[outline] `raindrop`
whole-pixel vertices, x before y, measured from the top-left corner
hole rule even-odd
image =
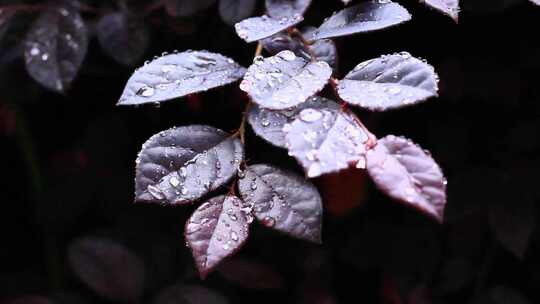
[[[306,122],[313,122],[317,121],[322,118],[323,114],[319,111],[314,109],[305,109],[300,112],[300,119]]]
[[[270,228],[274,226],[275,224],[275,219],[272,217],[268,216],[266,217],[262,220],[262,224],[267,227],[271,227]]]

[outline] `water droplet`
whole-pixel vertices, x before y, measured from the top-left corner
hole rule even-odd
[[[251,190],[255,190],[257,189],[257,185],[256,180],[253,180],[250,186]]]
[[[147,187],[147,191],[156,199],[158,200],[162,200],[166,198],[164,192],[163,194],[162,190],[157,187],[152,185],[148,185]]]
[[[237,217],[235,214],[228,214],[229,218],[233,221],[237,221],[238,218]]]
[[[152,87],[146,86],[142,86],[136,93],[136,95],[144,97],[150,97],[154,95],[155,93],[155,89]]]
[[[296,59],[296,55],[291,51],[287,50],[280,53],[280,57],[287,61],[292,61]]]
[[[322,118],[323,114],[319,111],[315,109],[305,109],[300,112],[300,119],[306,122],[313,122],[317,121]]]
[[[266,217],[262,220],[262,224],[267,227],[271,227],[270,228],[274,226],[275,224],[275,219],[272,217],[268,216]]]
[[[234,241],[238,241],[239,238],[237,233],[235,231],[231,231],[230,236],[230,238]]]

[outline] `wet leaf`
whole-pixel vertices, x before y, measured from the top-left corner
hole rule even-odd
[[[450,17],[455,21],[458,22],[459,15],[460,9],[459,4],[459,0],[420,0],[420,2],[422,2],[440,12]]]
[[[150,37],[149,32],[143,21],[136,18],[136,17],[124,12],[115,12],[102,16],[97,25],[97,36],[101,47],[107,55],[116,61],[124,65],[130,66],[136,64],[143,56],[149,44]]]
[[[250,214],[246,213],[244,202],[235,196],[218,196],[207,201],[196,209],[186,224],[185,231],[185,235],[186,241],[191,250],[201,277],[204,278],[209,273],[226,258],[238,251],[245,242],[249,234]]]
[[[181,97],[186,95],[204,91],[229,84],[236,81],[244,75],[245,69],[228,57],[206,51],[193,51],[189,50],[184,52],[165,55],[154,60],[135,71],[128,81],[117,105],[135,105],[149,103],[157,103]]]
[[[265,2],[267,11],[270,16],[276,18],[289,17],[297,15],[303,15],[311,3],[311,0],[266,0]]]
[[[318,40],[309,46],[309,50],[304,47],[306,46],[297,38],[293,38],[289,35],[285,33],[279,33],[271,37],[261,40],[263,46],[271,55],[275,55],[280,52],[286,50],[292,51],[298,56],[302,57],[307,60],[311,60],[309,51],[310,50],[318,61],[325,61],[335,70],[338,68],[338,57],[336,45],[331,39],[324,39]],[[315,28],[307,28],[309,29],[303,33],[307,36]]]
[[[446,202],[446,180],[440,168],[427,151],[405,138],[391,135],[379,140],[376,146],[367,152],[367,168],[368,172],[379,189],[391,197],[430,216],[439,222],[443,221],[444,210]]]
[[[144,275],[144,265],[141,259],[135,255],[124,246],[111,240],[107,239],[91,237],[88,237],[75,240],[69,247],[68,252],[68,260],[72,269],[78,277],[96,293],[105,298],[116,301],[132,302],[138,300],[143,291]]]
[[[283,277],[272,267],[266,264],[250,260],[236,258],[225,262],[217,270],[226,280],[243,288],[266,290],[279,289],[283,287]]]
[[[312,108],[316,109],[333,108],[338,109],[339,105],[333,101],[319,96],[309,97],[307,101],[294,108],[285,110],[268,110],[255,105],[251,106],[248,113],[248,120],[255,134],[259,136],[271,144],[279,147],[286,148],[285,134],[283,131],[283,126],[288,123],[292,122],[303,109]]]
[[[519,258],[523,258],[528,246],[536,224],[536,213],[534,201],[531,198],[519,191],[512,191],[513,193],[506,200],[493,202],[490,204],[489,215],[490,228],[496,238],[503,247]]]
[[[87,30],[82,18],[76,10],[68,7],[56,7],[46,11],[38,17],[29,30],[25,39],[25,57],[26,69],[33,79],[46,88],[60,93],[65,92],[78,73],[86,54],[88,46]]]
[[[229,25],[233,25],[242,20],[252,15],[255,9],[256,5],[256,0],[220,0],[219,7],[219,12],[222,20]]]
[[[180,283],[169,287],[160,292],[156,298],[152,303],[155,304],[227,304],[228,302],[226,298],[222,295],[213,290],[201,286],[191,285],[184,285]]]
[[[365,164],[366,143],[368,140],[368,136],[358,123],[353,114],[336,109],[329,108],[327,109],[308,109],[302,110],[293,122],[284,126],[283,130],[285,134],[289,155],[293,156],[304,168],[309,178],[313,178],[325,174],[339,171],[353,165],[364,168]]]
[[[269,37],[295,25],[303,21],[303,17],[301,15],[297,15],[289,17],[284,17],[277,19],[264,15],[259,17],[254,17],[246,19],[236,24],[235,27],[237,35],[248,43],[260,40]]]
[[[540,0],[530,0],[531,2],[535,4],[540,6]]]
[[[245,177],[239,180],[239,190],[244,201],[253,206],[253,210],[256,217],[264,226],[284,233],[293,237],[319,243],[321,242],[322,211],[322,201],[320,195],[315,186],[304,178],[293,173],[265,164],[249,166],[245,171]]]
[[[382,56],[378,58],[363,62],[358,65],[339,82],[338,89],[339,96],[348,103],[362,107],[374,111],[383,111],[407,106],[416,104],[429,98],[438,96],[438,77],[433,68],[433,67],[423,61],[413,57],[409,53],[403,52],[402,53]]]
[[[168,14],[175,17],[186,17],[191,16],[199,12],[209,8],[211,6],[217,1],[215,0],[196,0],[198,1],[190,0],[165,0],[165,7]]]
[[[235,175],[243,158],[243,147],[239,140],[220,130],[212,127],[197,125],[179,127],[160,132],[149,139],[143,146],[137,158],[136,175],[136,189],[135,193],[137,201],[170,204],[183,204],[192,202],[223,185]]]
[[[387,0],[371,0],[373,1],[364,2],[357,5],[346,8],[340,11],[329,18],[310,36],[307,37],[311,40],[315,40],[350,35],[358,33],[369,32],[394,26],[410,20],[411,16],[405,8],[398,4]]]
[[[253,101],[263,108],[278,110],[294,107],[304,102],[309,98],[324,88],[332,73],[332,70],[328,64],[322,61],[316,62],[311,62],[297,56],[291,51],[282,51],[276,55],[268,58],[257,57],[254,62],[249,68],[240,86],[241,89],[249,94]]]

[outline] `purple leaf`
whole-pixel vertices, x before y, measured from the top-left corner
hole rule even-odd
[[[149,32],[143,21],[136,18],[136,17],[124,12],[115,12],[103,16],[99,21],[97,25],[97,35],[100,45],[106,54],[116,61],[124,65],[131,66],[138,62],[144,54],[149,44]]]
[[[271,55],[275,55],[280,52],[286,50],[293,51],[296,55],[304,58],[307,60],[311,60],[309,51],[313,52],[312,53],[317,61],[325,61],[335,70],[338,66],[338,57],[336,45],[332,40],[328,39],[317,40],[313,44],[309,45],[309,50],[303,44],[298,38],[293,38],[285,33],[279,33],[271,37],[261,40],[263,46]],[[304,35],[309,35],[314,28],[308,28],[308,30],[304,32]]]
[[[391,197],[430,216],[439,222],[443,221],[444,210],[446,202],[446,180],[440,168],[427,151],[405,138],[390,135],[379,140],[376,146],[367,152],[367,168],[370,175],[379,189]]]
[[[208,8],[214,4],[217,0],[196,0],[198,1],[190,0],[166,0],[164,3],[168,14],[175,17],[188,17],[193,15]]]
[[[450,17],[455,21],[458,22],[459,15],[460,9],[459,4],[459,0],[420,0],[420,2],[422,2],[440,12]]]
[[[303,21],[303,17],[301,15],[297,15],[289,17],[283,17],[279,19],[275,19],[264,15],[260,17],[254,17],[246,19],[236,24],[235,28],[237,35],[248,43],[260,40],[269,37],[295,25]]]
[[[245,202],[253,206],[253,210],[256,217],[264,226],[281,232],[296,238],[302,239],[317,243],[321,243],[322,209],[322,202],[321,197],[314,185],[302,177],[290,172],[268,165],[262,164],[248,167],[245,171],[245,177],[239,180],[239,190]]]
[[[540,6],[540,0],[530,0],[532,3]]]
[[[265,2],[267,11],[270,16],[274,18],[290,17],[296,15],[303,15],[311,3],[311,0],[266,0]]]
[[[263,108],[278,110],[286,109],[297,106],[324,88],[332,74],[332,70],[328,64],[322,61],[316,62],[311,62],[297,56],[291,51],[287,50],[268,58],[257,57],[246,73],[240,87],[243,91],[247,92],[254,102]]]
[[[69,7],[55,7],[44,12],[32,25],[25,39],[25,58],[26,68],[30,76],[36,81],[46,88],[60,93],[65,92],[76,76],[78,71],[81,66],[86,54],[88,46],[88,42],[87,31],[82,18],[77,11]]]
[[[252,220],[251,215],[245,212],[246,207],[243,201],[234,196],[218,196],[207,201],[196,209],[186,224],[185,231],[185,235],[186,241],[191,250],[201,277],[204,278],[219,264],[226,258],[238,251],[245,242],[249,234],[249,225]]]
[[[309,178],[313,178],[325,174],[339,171],[347,168],[352,164],[362,168],[365,164],[366,143],[369,138],[352,113],[346,112],[339,109],[328,108],[326,109],[308,109],[302,110],[293,122],[284,126],[283,130],[285,134],[289,155],[293,156],[304,168]]]
[[[275,269],[268,265],[258,262],[250,260],[236,258],[225,262],[217,269],[220,275],[228,281],[247,289],[259,289],[264,290],[279,289],[283,287],[283,278]]]
[[[143,290],[144,276],[145,272],[142,260],[131,252],[125,246],[108,239],[86,237],[76,240],[69,246],[68,253],[68,260],[72,269],[80,280],[82,281],[96,293],[105,298],[116,301],[132,302],[138,300]]]
[[[413,105],[429,98],[438,96],[438,77],[433,68],[433,67],[423,61],[413,57],[409,53],[403,52],[402,53],[390,55],[385,55],[378,58],[363,62],[358,65],[338,83],[338,92],[340,97],[348,103],[375,111],[383,111]]]
[[[252,15],[255,9],[256,5],[256,0],[220,0],[219,7],[219,12],[222,20],[229,25],[233,25],[242,20]]]
[[[206,51],[189,51],[165,55],[150,62],[135,71],[128,81],[117,105],[136,105],[148,103],[157,103],[181,97],[186,95],[204,91],[229,84],[238,80],[244,75],[245,69],[228,57]]]
[[[496,239],[500,242],[503,247],[519,258],[523,258],[528,246],[536,224],[536,213],[534,201],[529,197],[525,195],[521,195],[523,192],[516,191],[506,200],[490,204],[489,217],[490,227]]]
[[[285,110],[278,110],[274,111],[261,108],[255,104],[251,106],[248,113],[248,121],[256,135],[258,135],[269,143],[282,148],[286,148],[285,134],[283,131],[283,126],[288,123],[292,122],[301,111],[308,108],[321,109],[332,107],[333,108],[338,109],[339,105],[333,101],[319,96],[309,97],[307,101],[294,108]]]
[[[316,30],[307,38],[314,40],[350,35],[358,33],[369,32],[394,26],[410,20],[411,16],[406,9],[396,3],[386,0],[382,1],[378,0],[371,0],[373,1],[364,2],[357,5],[346,8],[340,11],[329,18]]]
[[[210,192],[225,184],[236,174],[243,157],[243,147],[239,140],[220,130],[209,126],[194,125],[190,126],[179,127],[160,132],[152,137],[145,143],[136,160],[136,201],[172,204],[183,204],[195,201]]]
[[[160,292],[152,304],[227,304],[228,302],[226,298],[222,295],[213,290],[201,286],[191,285],[184,285],[180,283],[169,287]]]

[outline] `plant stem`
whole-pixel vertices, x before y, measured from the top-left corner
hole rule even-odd
[[[296,28],[293,28],[289,30],[289,34],[295,36],[299,38],[302,43],[304,48],[308,53],[312,62],[317,61],[316,55],[314,53],[311,47],[311,45],[312,43],[306,39],[305,38],[301,32]]]

